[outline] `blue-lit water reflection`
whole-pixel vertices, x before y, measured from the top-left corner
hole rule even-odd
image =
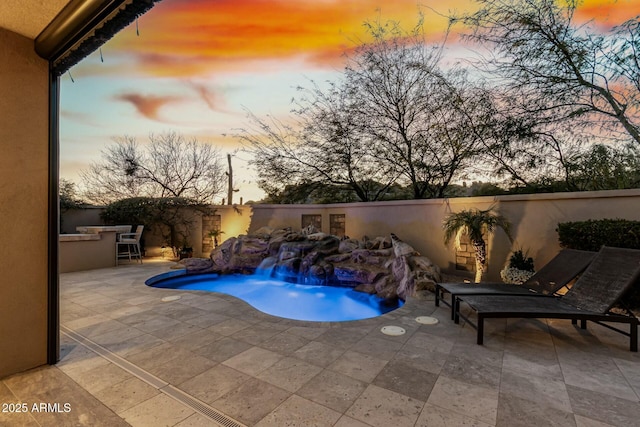
[[[240,298],[258,310],[271,315],[291,319],[309,321],[344,321],[365,319],[379,316],[402,306],[402,301],[391,303],[375,296],[355,291],[349,288],[326,286],[301,285],[264,277],[236,275],[220,276],[213,274],[185,276],[185,275],[161,279],[157,277],[146,282],[152,287],[185,290],[197,290],[223,293]]]

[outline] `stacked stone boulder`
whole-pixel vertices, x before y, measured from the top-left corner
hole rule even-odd
[[[297,283],[315,285],[349,286],[359,291],[375,294],[386,299],[405,299],[418,291],[426,289],[433,290],[436,282],[441,280],[440,269],[427,258],[420,255],[409,245],[394,235],[372,239],[365,237],[360,240],[342,238],[319,232],[310,226],[298,233],[289,228],[275,229],[264,227],[251,234],[229,238],[211,252],[209,260],[182,260],[189,273],[215,272],[222,274],[262,274]]]

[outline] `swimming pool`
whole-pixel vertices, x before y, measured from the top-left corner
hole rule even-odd
[[[376,317],[396,309],[403,305],[402,301],[390,303],[376,296],[367,294],[343,287],[302,285],[282,281],[261,276],[202,274],[204,275],[186,275],[182,272],[171,272],[149,278],[145,283],[151,287],[184,290],[197,290],[224,293],[241,299],[260,311],[275,316],[296,320],[325,322],[358,320]]]

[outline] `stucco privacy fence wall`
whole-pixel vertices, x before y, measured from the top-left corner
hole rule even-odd
[[[442,223],[447,214],[471,208],[486,209],[493,206],[512,223],[514,241],[512,245],[503,231],[499,230],[488,238],[488,254],[489,266],[485,279],[500,281],[500,273],[512,249],[521,248],[533,257],[537,269],[549,261],[560,249],[556,227],[561,222],[609,218],[640,220],[640,189],[622,190],[458,198],[316,205],[269,205],[215,206],[215,215],[208,217],[196,217],[192,223],[190,234],[195,257],[207,257],[212,247],[208,234],[214,226],[224,232],[220,237],[220,241],[256,230],[263,226],[292,228],[298,230],[308,224],[314,224],[324,232],[360,239],[364,236],[373,238],[394,233],[447,272],[465,273],[461,266],[474,264],[464,258],[471,256],[468,252],[458,251],[452,245],[444,246]],[[63,228],[72,230],[81,225],[97,225],[97,209],[75,211],[67,220],[67,213],[63,219]],[[163,256],[161,235],[145,232],[145,246],[147,256]],[[166,248],[163,254],[170,256]]]
[[[301,227],[303,215],[308,219],[313,216],[320,216],[321,230],[328,233],[332,215],[344,215],[344,235],[359,239],[365,235],[371,238],[393,232],[447,272],[461,272],[456,270],[457,254],[453,245],[445,247],[443,243],[444,235],[442,228],[443,219],[449,213],[471,208],[486,209],[493,206],[511,222],[514,244],[510,243],[505,233],[501,229],[488,238],[488,270],[485,276],[487,280],[500,280],[500,273],[512,249],[522,248],[534,259],[537,269],[549,261],[560,249],[556,228],[558,223],[591,219],[620,218],[631,220],[640,220],[640,189],[620,190],[458,198],[319,205],[254,205],[249,232],[264,226],[278,227],[282,226]]]

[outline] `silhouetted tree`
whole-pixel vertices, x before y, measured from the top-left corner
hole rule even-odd
[[[523,113],[536,115],[536,119],[549,123],[572,121],[575,131],[582,125],[603,138],[610,137],[616,141],[632,140],[640,144],[640,61],[638,55],[640,48],[640,15],[603,34],[590,23],[579,24],[573,16],[580,0],[479,0],[480,8],[477,12],[458,18],[472,29],[469,39],[483,44],[493,51],[483,60],[484,68],[495,76],[501,77],[511,95],[522,98]]]
[[[72,181],[63,178],[59,180],[59,199],[60,219],[59,217],[60,225],[60,229],[62,229],[64,214],[71,210],[84,208],[85,202],[80,197],[75,183]]]
[[[593,146],[587,151],[573,158],[570,178],[573,185],[570,189],[585,190],[605,190],[635,188],[640,187],[640,149],[636,146],[628,146],[623,149],[617,149],[598,144]]]
[[[188,140],[173,131],[156,135],[152,133],[149,137],[149,144],[141,147],[134,137],[126,136],[113,139],[115,143],[102,152],[102,161],[91,164],[88,170],[83,171],[84,197],[96,203],[105,204],[121,199],[135,197],[183,197],[199,203],[212,203],[214,197],[222,191],[226,182],[218,150],[211,145],[198,142],[195,138]]]
[[[388,164],[378,162],[371,151],[371,142],[363,131],[364,124],[355,117],[354,104],[360,101],[346,90],[343,83],[330,82],[322,89],[312,81],[310,88],[298,88],[301,94],[292,112],[294,117],[291,124],[286,124],[271,116],[260,118],[248,112],[249,127],[238,132],[235,136],[245,143],[247,150],[253,154],[252,164],[258,171],[260,186],[272,197],[293,186],[301,188],[310,185],[315,189],[320,185],[347,187],[352,190],[360,201],[380,200],[397,176]],[[372,182],[384,184],[372,186]]]

